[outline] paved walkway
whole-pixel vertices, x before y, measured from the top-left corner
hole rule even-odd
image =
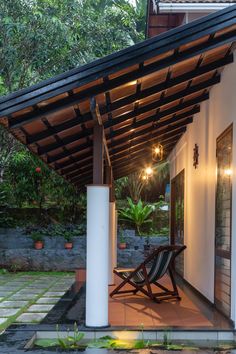
[[[46,275],[38,275],[37,273],[34,275],[8,274],[0,275],[0,329],[5,328],[12,323],[39,323],[60,299],[71,286],[74,282],[74,275]]]

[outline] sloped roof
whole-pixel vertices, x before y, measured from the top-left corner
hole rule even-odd
[[[93,148],[93,131],[94,121],[90,106],[91,97],[95,97],[99,107],[115,179],[119,178],[139,169],[142,165],[151,160],[151,146],[153,142],[161,142],[164,146],[165,156],[168,155],[193,119],[193,115],[200,111],[200,103],[209,98],[209,88],[220,82],[220,74],[223,67],[233,61],[234,42],[236,38],[236,5],[223,10],[140,43],[91,63],[69,71],[30,87],[0,98],[0,122],[18,139],[67,180],[79,187],[92,182]]]

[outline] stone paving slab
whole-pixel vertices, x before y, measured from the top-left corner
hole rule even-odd
[[[52,286],[50,287],[50,291],[56,291],[54,292],[60,291],[58,292],[62,291],[66,291],[72,286],[70,285],[63,286],[65,285],[61,286]]]
[[[0,297],[6,297],[11,295],[14,291],[0,291]]]
[[[29,300],[33,299],[32,300],[38,296],[37,294],[21,294],[18,293],[14,294],[7,299],[8,300],[12,301],[13,300]]]
[[[43,297],[39,298],[36,302],[36,304],[53,304],[57,303],[60,299],[60,297]]]
[[[14,287],[6,285],[7,286],[3,285],[5,286],[0,286],[0,292],[14,292],[18,289],[21,287],[15,287],[14,285]]]
[[[44,292],[43,297],[60,297],[64,295],[65,294],[64,290],[63,292],[54,292],[49,291],[45,293]]]
[[[2,308],[0,311],[2,317],[8,317],[13,316],[17,314],[19,312],[20,308],[12,309],[8,309]]]
[[[28,284],[30,283],[24,281],[20,282],[18,281],[16,282],[8,282],[3,284],[6,286],[10,286],[14,287],[12,286],[18,287],[22,287],[27,285]]]
[[[38,295],[43,292],[47,290],[47,288],[43,289],[25,289],[27,288],[20,290],[16,293],[18,294],[22,294],[23,295],[27,294]]]
[[[47,313],[22,313],[16,320],[16,322],[27,323],[33,323],[40,322],[45,316],[46,318]]]
[[[34,304],[36,305],[31,305],[27,310],[27,312],[49,312],[54,306],[54,304]]]
[[[28,303],[28,301],[7,301],[9,300],[0,302],[0,308],[18,308],[26,306]],[[0,312],[1,314],[1,309]]]
[[[31,284],[26,287],[29,289],[43,289],[41,288],[46,289],[48,288],[52,285],[50,284],[48,285],[44,283],[45,284]]]
[[[1,297],[0,297],[0,302],[5,298]]]
[[[6,322],[7,320],[7,318],[0,318],[0,325]]]

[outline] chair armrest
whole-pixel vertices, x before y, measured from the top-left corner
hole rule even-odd
[[[132,272],[136,269],[134,268],[115,268],[114,271],[118,273],[128,272]]]

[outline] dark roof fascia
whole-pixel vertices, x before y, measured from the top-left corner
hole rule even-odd
[[[226,27],[225,22],[232,20],[236,15],[236,5],[233,5],[190,23],[171,30],[152,38],[97,60],[93,62],[71,70],[39,83],[35,85],[0,98],[0,114],[6,107],[10,107],[23,102],[28,101],[30,107],[30,101],[36,97],[40,98],[38,102],[43,100],[42,94],[51,92],[50,98],[57,95],[56,89],[65,85],[65,93],[68,89],[67,84],[75,83],[75,87],[79,87],[95,80],[144,61],[152,57],[163,53],[169,50],[177,48],[190,40],[194,40],[203,36],[205,32],[208,33],[215,27],[219,28],[224,25]]]

